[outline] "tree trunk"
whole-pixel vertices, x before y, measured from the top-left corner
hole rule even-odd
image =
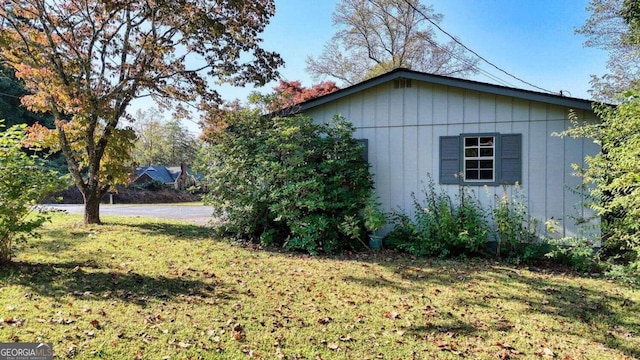
[[[100,206],[101,196],[102,195],[93,193],[83,194],[84,200],[84,225],[95,224],[101,224],[99,210]]]

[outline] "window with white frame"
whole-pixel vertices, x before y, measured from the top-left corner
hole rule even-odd
[[[494,186],[508,184],[522,183],[522,134],[478,133],[469,133],[465,134],[441,136],[439,149],[440,155],[439,177],[441,184],[461,184],[481,186],[486,185]]]
[[[495,178],[495,136],[467,136],[463,138],[464,144],[464,158],[463,162],[464,166],[463,172],[465,181],[475,181],[492,182]]]

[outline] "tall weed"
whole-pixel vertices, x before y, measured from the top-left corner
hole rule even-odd
[[[418,199],[416,195],[412,194],[415,215],[414,219],[401,211],[392,212],[391,221],[394,228],[387,237],[387,247],[420,256],[435,256],[443,258],[465,254],[476,254],[482,251],[486,242],[489,231],[486,215],[479,202],[469,189],[461,186],[457,195],[453,198],[443,189],[436,189],[433,179],[429,178],[428,182],[422,191],[423,200]]]
[[[495,205],[491,210],[492,221],[495,229],[495,236],[497,243],[496,256],[518,260],[525,253],[532,253],[530,248],[540,246],[540,241],[537,230],[538,226],[538,221],[529,215],[528,210],[527,202],[520,186],[516,183],[512,190],[511,196],[509,195],[507,186],[503,186],[503,193],[501,196],[495,195]]]

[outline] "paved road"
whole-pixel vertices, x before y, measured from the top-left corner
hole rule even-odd
[[[212,217],[213,210],[210,206],[192,205],[152,204],[118,204],[114,205],[106,204],[100,204],[100,215],[130,216],[171,219],[189,221],[201,225],[206,225]],[[84,205],[70,204],[48,204],[47,207],[64,210],[72,214],[84,214]]]

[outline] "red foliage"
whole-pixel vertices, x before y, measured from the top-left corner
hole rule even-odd
[[[280,80],[279,85],[273,88],[275,92],[276,97],[271,106],[272,110],[277,110],[293,106],[301,103],[339,90],[335,82],[329,81],[322,82],[314,85],[310,88],[306,88],[301,85],[300,81],[295,80],[289,81]]]

